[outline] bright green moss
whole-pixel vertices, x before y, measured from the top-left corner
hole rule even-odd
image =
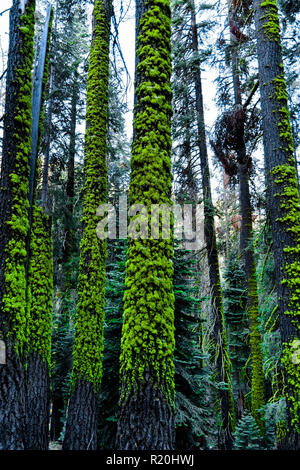
[[[285,288],[289,301],[287,308],[284,314],[290,317],[292,323],[295,327],[299,335],[300,331],[300,210],[298,186],[295,166],[286,164],[274,167],[272,172],[275,178],[274,181],[278,186],[279,190],[275,196],[280,198],[281,204],[282,217],[277,219],[280,224],[286,232],[290,235],[295,244],[284,248],[284,255],[286,262],[284,268],[284,276],[282,282]],[[295,340],[290,344],[285,344],[284,346],[282,359],[289,385],[286,388],[286,395],[292,418],[291,424],[300,433],[299,413],[300,393],[300,379],[299,366],[293,346],[297,340]]]
[[[53,275],[51,222],[48,217],[43,213],[43,209],[34,205],[33,209],[32,220],[30,248],[30,260],[28,274],[28,299],[27,303],[29,314],[29,326],[30,336],[29,353],[34,352],[38,352],[42,358],[50,367],[51,347],[52,309],[53,281]]]
[[[273,41],[280,41],[280,29],[278,15],[277,0],[264,0],[260,5],[265,11],[265,15],[260,18],[265,20],[265,21],[262,27],[266,36],[268,40]]]
[[[17,86],[16,105],[14,112],[15,170],[10,176],[12,200],[11,218],[7,223],[10,232],[9,241],[5,249],[6,253],[5,275],[5,293],[3,299],[3,311],[8,320],[8,336],[12,336],[16,352],[20,355],[24,352],[24,348],[28,337],[28,321],[26,307],[26,274],[25,270],[26,256],[26,241],[29,225],[28,220],[29,162],[31,150],[31,121],[32,69],[34,53],[33,43],[34,33],[34,20],[35,1],[29,1],[26,6],[25,12],[20,21],[20,37],[22,57],[17,70],[15,78]]]
[[[280,443],[285,440],[286,437],[288,433],[288,429],[284,421],[281,421],[277,424],[276,429],[276,438],[278,442],[279,443]]]
[[[289,378],[289,383],[287,388],[286,386],[286,394],[290,413],[292,417],[291,422],[292,427],[296,430],[297,433],[300,433],[300,339],[296,339],[288,343],[284,343],[283,348],[282,363]]]
[[[80,247],[80,259],[78,289],[78,302],[75,329],[74,357],[72,379],[73,385],[80,377],[92,383],[97,391],[100,386],[102,372],[103,332],[105,287],[105,279],[106,241],[97,239],[96,228],[99,221],[96,212],[100,204],[107,202],[107,167],[106,163],[108,108],[109,41],[109,27],[110,19],[106,17],[104,1],[96,0],[94,10],[95,22],[90,57],[87,94],[87,111],[86,118],[88,124],[85,139],[85,179],[82,222],[84,227],[84,232]]]
[[[124,401],[132,389],[140,382],[150,380],[161,388],[169,401],[173,403],[174,397],[174,372],[173,355],[175,346],[174,335],[174,311],[173,274],[173,234],[170,239],[142,239],[130,241],[126,266],[126,289],[124,297],[124,318],[120,359],[123,396]],[[171,46],[170,42],[171,30],[170,9],[168,0],[151,0],[146,3],[147,9],[140,21],[140,31],[137,44],[137,53],[139,60],[137,68],[138,84],[136,91],[137,99],[134,122],[135,136],[132,148],[130,194],[130,204],[144,204],[151,214],[150,204],[164,204],[171,205],[171,120],[172,111],[171,102],[172,95],[170,82],[171,68]]]
[[[273,79],[274,89],[274,95],[271,97],[277,104],[279,135],[281,143],[280,149],[285,153],[286,163],[275,166],[272,170],[273,181],[277,189],[275,195],[280,201],[281,216],[276,219],[282,230],[288,234],[292,243],[283,249],[285,263],[283,267],[283,278],[282,283],[285,290],[285,294],[289,300],[288,305],[284,314],[289,316],[299,335],[300,331],[300,204],[297,175],[295,162],[292,131],[287,103],[287,94],[284,74],[282,71],[278,76]],[[292,418],[292,425],[299,433],[299,404],[300,400],[299,389],[300,378],[299,373],[299,365],[293,359],[292,343],[284,345],[282,361],[289,384],[286,388],[286,395]]]

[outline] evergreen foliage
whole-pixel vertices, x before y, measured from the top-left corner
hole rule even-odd
[[[174,283],[175,305],[175,342],[176,346],[174,359],[175,369],[175,389],[176,393],[175,408],[176,448],[187,449],[193,449],[206,446],[206,439],[209,434],[208,427],[212,426],[211,413],[207,410],[208,402],[204,386],[208,386],[209,372],[203,365],[205,357],[201,350],[201,332],[203,319],[200,318],[200,301],[197,297],[198,288],[195,276],[195,268],[196,260],[191,257],[192,253],[187,250],[176,250],[174,261]]]
[[[245,413],[243,417],[238,421],[234,435],[234,450],[263,450],[262,440],[259,428],[253,416],[249,413]]]

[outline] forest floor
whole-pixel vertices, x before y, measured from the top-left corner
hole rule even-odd
[[[49,450],[62,450],[62,443],[61,443],[57,441],[51,441],[49,444]]]

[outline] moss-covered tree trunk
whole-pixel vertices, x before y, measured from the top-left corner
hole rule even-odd
[[[52,243],[51,220],[44,212],[42,208],[37,206],[37,187],[39,176],[39,169],[40,163],[38,158],[44,119],[44,105],[46,86],[48,81],[49,55],[53,10],[49,5],[41,42],[33,90],[33,100],[31,154],[30,165],[31,174],[29,180],[29,203],[30,201],[27,265],[26,277],[27,283],[27,296],[28,326],[29,337],[27,352],[26,389],[25,450],[48,450],[50,379],[50,369],[53,281]]]
[[[250,163],[246,148],[245,139],[245,111],[242,105],[242,100],[241,85],[239,73],[239,61],[238,48],[240,45],[235,37],[231,34],[232,56],[232,69],[234,96],[234,103],[233,118],[235,123],[236,133],[236,137],[235,148],[237,156],[237,171],[239,182],[239,206],[241,218],[240,243],[240,251],[242,256],[247,286],[247,311],[249,320],[250,336],[251,361],[252,365],[251,388],[251,407],[252,413],[263,435],[265,430],[263,417],[257,412],[264,404],[264,378],[261,345],[261,338],[258,303],[258,297],[256,273],[253,244],[252,210],[249,183],[249,173]],[[233,6],[229,9],[229,24],[236,21],[236,12]]]
[[[0,245],[0,332],[1,350],[5,349],[0,366],[0,449],[5,450],[24,449],[25,388],[23,360],[28,334],[28,326],[26,306],[26,239],[29,226],[28,222],[29,162],[31,150],[31,110],[33,50],[35,0],[26,0],[22,2],[14,0],[10,13],[10,35],[6,90],[6,100],[4,122],[3,153],[1,168],[0,210],[1,216]]]
[[[75,340],[73,356],[72,385],[72,391],[69,406],[63,449],[76,450],[95,450],[97,443],[97,429],[96,398],[100,385],[102,373],[103,333],[105,286],[106,241],[97,239],[96,227],[99,221],[96,212],[100,204],[106,203],[107,197],[107,169],[106,160],[107,138],[108,108],[109,39],[110,29],[110,2],[105,0],[96,0],[94,5],[93,22],[93,32],[88,79],[87,102],[87,124],[85,146],[85,181],[82,219],[84,231],[80,249],[80,258],[78,292],[78,302],[75,329]]]
[[[124,319],[122,333],[120,365],[121,398],[116,445],[118,449],[129,450],[167,450],[173,448],[175,439],[173,412],[174,390],[174,297],[172,281],[173,275],[173,243],[171,239],[136,239],[130,238],[126,271],[124,303]],[[137,33],[136,96],[134,119],[134,139],[132,148],[130,194],[130,205],[143,204],[149,212],[151,204],[165,204],[170,207],[171,185],[171,137],[170,120],[172,111],[170,82],[171,68],[171,51],[170,41],[171,31],[170,8],[168,0],[156,0],[140,1],[136,3],[137,8],[136,29]]]
[[[293,140],[287,102],[287,95],[282,57],[279,22],[276,0],[254,0],[260,87],[264,140],[265,168],[267,189],[268,205],[270,216],[272,233],[276,280],[280,318],[280,328],[282,343],[282,359],[285,381],[285,393],[287,401],[288,419],[288,429],[282,429],[281,437],[285,445],[293,449],[300,449],[300,362],[299,358],[300,348],[300,206],[296,166],[293,145]]]
[[[207,253],[209,272],[209,278],[211,293],[212,314],[213,328],[211,337],[212,345],[212,358],[216,368],[216,378],[218,382],[224,382],[228,385],[226,389],[220,389],[219,393],[220,403],[220,413],[222,421],[221,432],[225,435],[221,437],[220,447],[228,449],[232,448],[232,435],[235,425],[235,412],[231,381],[231,367],[228,354],[227,340],[223,308],[223,299],[220,281],[219,263],[214,220],[214,209],[212,200],[206,139],[203,101],[200,62],[194,63],[194,76],[196,100],[198,142],[200,157],[204,212],[204,236]],[[197,27],[194,3],[191,3],[192,29],[192,41],[193,50],[197,53],[199,52]]]

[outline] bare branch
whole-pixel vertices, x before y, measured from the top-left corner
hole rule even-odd
[[[5,13],[9,11],[10,11],[11,8],[9,8],[5,10],[0,13],[0,17],[1,16]]]

